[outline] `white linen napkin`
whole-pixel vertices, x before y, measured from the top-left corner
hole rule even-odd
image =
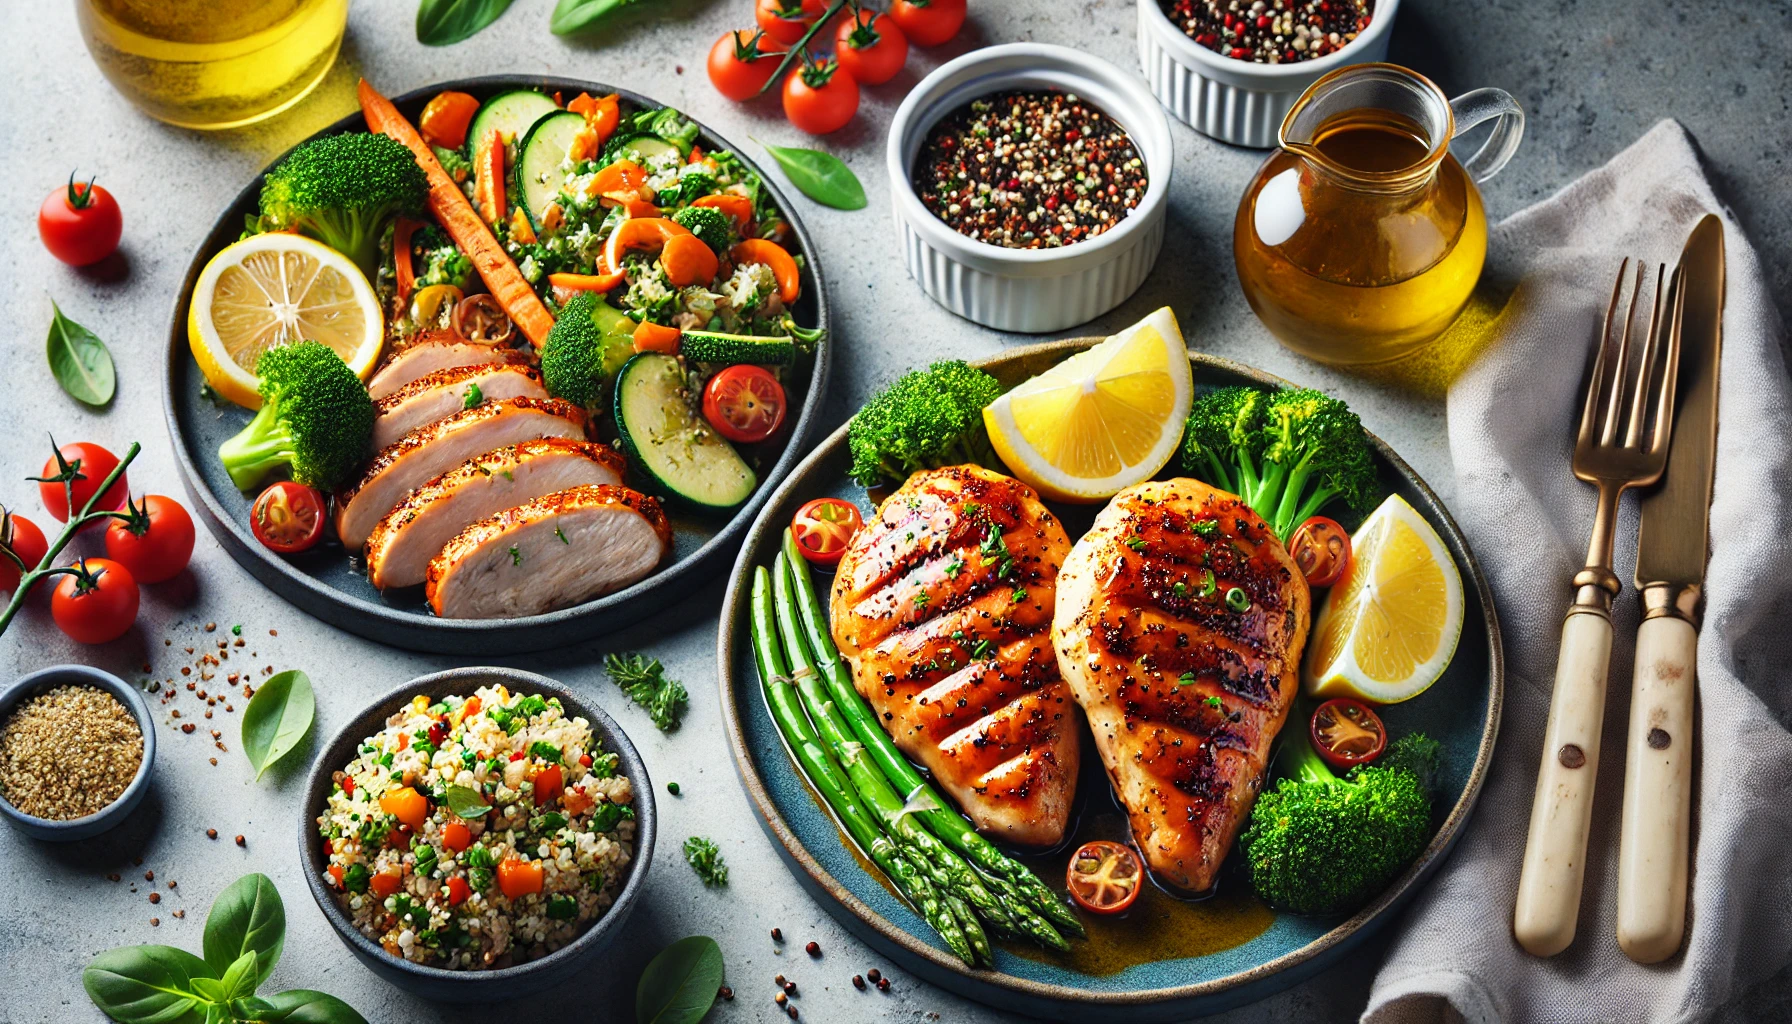
[[[1503,719],[1495,757],[1470,828],[1444,867],[1402,921],[1363,1018],[1372,1024],[1464,1019],[1471,1021],[1698,1021],[1792,960],[1792,738],[1785,725],[1792,716],[1792,397],[1782,350],[1783,333],[1757,255],[1710,189],[1689,136],[1677,122],[1663,121],[1606,165],[1492,229],[1487,281],[1517,286],[1498,324],[1499,338],[1448,390],[1448,429],[1458,488],[1452,509],[1491,581],[1505,640],[1508,671]],[[1614,941],[1617,855],[1633,650],[1640,609],[1631,581],[1638,519],[1635,495],[1625,496],[1614,566],[1626,586],[1614,605],[1615,632],[1586,874],[1576,941],[1550,960],[1530,957],[1511,938],[1511,919],[1570,579],[1581,564],[1593,516],[1594,490],[1571,476],[1569,462],[1587,357],[1622,257],[1675,264],[1690,228],[1708,211],[1723,217],[1728,266],[1707,600],[1698,650],[1697,759],[1689,930],[1681,953],[1664,964],[1644,967],[1627,960]]]

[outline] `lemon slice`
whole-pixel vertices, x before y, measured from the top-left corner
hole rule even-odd
[[[1105,501],[1124,488],[1151,478],[1176,452],[1192,400],[1193,384],[1188,356],[1174,314],[1165,306],[1127,329],[1041,373],[1001,396],[983,412],[994,449],[1015,474],[1047,498],[1077,502]]]
[[[1332,589],[1319,614],[1310,644],[1306,678],[1307,693],[1326,698],[1344,696],[1384,704],[1409,700],[1426,690],[1442,675],[1457,647],[1464,619],[1464,598],[1459,572],[1443,542],[1431,525],[1398,495],[1390,495],[1352,537],[1352,555],[1346,574]]]
[[[260,356],[270,348],[306,339],[319,341],[336,351],[364,381],[372,372],[383,344],[383,318],[377,297],[366,278],[351,260],[320,242],[292,233],[266,233],[236,242],[217,254],[206,264],[194,286],[188,320],[190,348],[205,378],[220,395],[241,406],[256,410],[261,404],[253,369]]]

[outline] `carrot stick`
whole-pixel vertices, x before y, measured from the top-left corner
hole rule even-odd
[[[397,308],[402,311],[408,302],[414,287],[415,279],[412,257],[412,240],[419,223],[409,218],[399,217],[395,224],[393,246],[395,261],[395,290]]]
[[[381,132],[408,146],[429,179],[429,208],[439,224],[470,258],[486,285],[520,329],[538,348],[543,345],[554,321],[550,313],[461,191],[411,124],[396,109],[391,102],[363,80],[359,84],[359,99],[370,130]]]

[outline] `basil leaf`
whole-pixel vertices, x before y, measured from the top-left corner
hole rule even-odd
[[[306,674],[296,669],[273,675],[256,690],[245,711],[241,729],[241,743],[258,780],[268,768],[296,747],[309,731],[316,710],[312,686]]]
[[[48,361],[53,374],[64,391],[79,401],[92,406],[103,406],[113,398],[116,384],[114,363],[106,345],[89,330],[64,316],[52,299],[54,313],[46,344]]]
[[[816,150],[767,144],[753,139],[776,160],[792,184],[805,195],[821,204],[843,210],[857,210],[867,206],[867,198],[861,183],[845,163],[830,154]]]
[[[367,1024],[365,1018],[342,1000],[322,992],[301,989],[286,991],[256,1000],[259,1005],[253,1020],[265,1024]]]
[[[228,1001],[250,993],[264,983],[281,955],[286,927],[283,903],[272,881],[263,874],[251,873],[231,884],[214,901],[205,925],[203,941],[205,960],[215,975],[229,980],[229,973],[246,953],[256,957],[252,981],[247,990],[228,992],[220,1001]]]
[[[659,953],[645,968],[637,986],[636,1001],[636,1017],[638,1024],[697,1024],[711,1009],[724,977],[724,962],[717,942],[706,936],[692,936],[674,942]]]
[[[575,34],[591,28],[597,23],[620,9],[643,2],[641,0],[558,0],[550,20],[550,31],[557,35]]]
[[[445,46],[464,41],[487,27],[506,11],[513,0],[421,0],[415,23],[416,36],[419,42],[433,46]]]
[[[115,948],[101,953],[82,971],[82,984],[95,1006],[112,1019],[125,1022],[155,1021],[159,1024],[205,1024],[206,1006],[194,991],[193,981],[212,977],[213,971],[205,961],[183,950],[160,944]]]
[[[459,785],[449,785],[446,790],[446,802],[450,811],[459,818],[470,820],[479,818],[492,809],[484,800],[479,791],[471,787]]]

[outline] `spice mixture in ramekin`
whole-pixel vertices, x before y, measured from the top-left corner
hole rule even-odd
[[[942,118],[929,132],[914,162],[913,186],[926,208],[952,229],[969,238],[1010,249],[1055,248],[1091,239],[1120,224],[1144,197],[1149,184],[1145,165],[1127,132],[1113,119],[1077,94],[1053,89],[1020,89],[975,99]]]
[[[136,777],[144,755],[144,736],[135,715],[111,694],[95,686],[59,685],[19,703],[0,727],[0,797],[27,815],[53,821],[68,821],[97,813],[117,801]]]
[[[1296,63],[1332,54],[1352,41],[1372,22],[1376,0],[1160,0],[1168,19],[1199,45],[1227,57],[1262,64]]]

